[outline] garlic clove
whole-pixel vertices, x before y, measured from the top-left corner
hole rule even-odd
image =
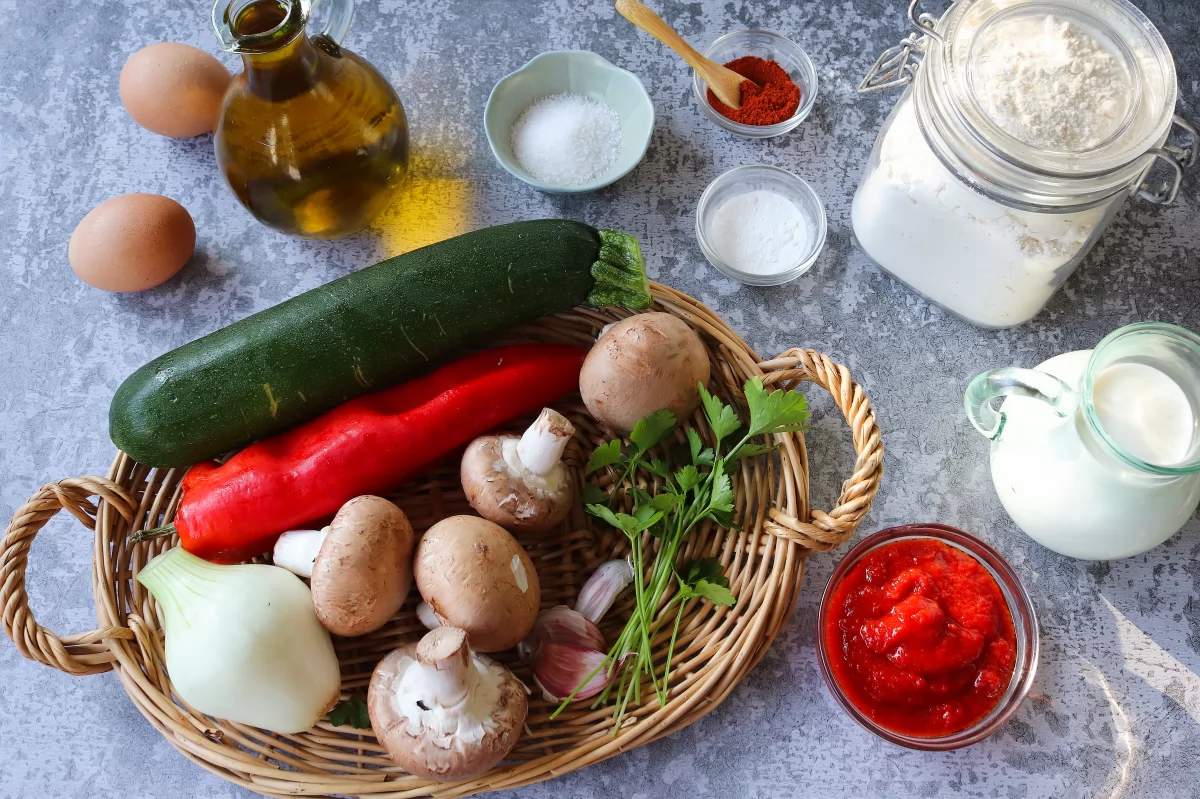
[[[580,593],[574,609],[593,623],[598,623],[611,606],[617,597],[634,579],[634,572],[628,559],[619,559],[606,562],[600,565],[587,581]]]
[[[603,636],[595,624],[577,612],[562,604],[540,612],[531,632],[518,646],[518,652],[522,659],[529,660],[536,657],[540,647],[547,643],[560,643],[586,649],[602,650],[606,648]]]
[[[604,668],[606,653],[597,650],[558,642],[541,642],[532,664],[532,671],[535,682],[548,702],[560,702],[570,696],[572,701],[582,701],[593,697],[602,691],[611,681],[616,672],[615,664],[612,670]]]

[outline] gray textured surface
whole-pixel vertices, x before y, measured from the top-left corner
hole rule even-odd
[[[653,277],[703,299],[722,314],[765,356],[795,345],[814,347],[849,365],[875,403],[887,450],[885,483],[863,532],[906,522],[940,521],[978,532],[1007,555],[1034,594],[1042,625],[1043,659],[1032,696],[1002,733],[964,752],[929,755],[893,748],[860,729],[837,709],[818,677],[813,640],[816,602],[837,555],[815,556],[793,619],[759,668],[715,713],[670,739],[512,796],[1063,796],[1196,796],[1200,762],[1200,522],[1145,556],[1114,563],[1083,563],[1053,555],[1022,536],[1001,510],[988,479],[985,442],[971,431],[959,410],[968,377],[991,366],[1034,364],[1052,354],[1090,346],[1120,324],[1154,318],[1200,327],[1200,182],[1190,176],[1175,208],[1129,205],[1078,273],[1033,323],[1007,332],[983,332],[945,315],[878,272],[851,245],[847,207],[889,97],[857,98],[852,87],[878,51],[904,34],[900,2],[658,2],[668,20],[699,44],[731,29],[759,25],[789,34],[811,52],[823,86],[813,116],[793,135],[760,143],[731,138],[702,118],[694,107],[687,75],[657,44],[614,15],[609,2],[367,2],[346,44],[375,63],[398,88],[410,113],[416,156],[405,208],[374,232],[330,244],[292,240],[255,224],[227,191],[214,168],[210,138],[168,141],[135,127],[117,101],[117,74],[128,53],[155,40],[185,41],[215,53],[205,0],[0,2],[7,38],[0,84],[0,347],[0,507],[7,513],[46,480],[105,471],[113,453],[105,433],[107,403],[120,380],[153,355],[392,253],[465,229],[518,219],[562,215],[627,230],[641,237]],[[185,761],[139,716],[113,676],[69,677],[23,660],[7,642],[0,642],[0,797],[230,797],[247,795]],[[566,199],[540,195],[509,177],[492,161],[479,124],[484,101],[495,80],[542,50],[590,48],[641,75],[657,105],[658,125],[646,160],[631,176],[598,195]],[[811,274],[781,289],[744,288],[719,276],[705,264],[692,234],[694,205],[705,184],[726,168],[757,161],[793,169],[812,182],[829,206],[829,244]],[[84,212],[112,194],[159,191],[184,203],[200,231],[195,258],[177,279],[139,296],[110,296],[78,283],[66,266],[66,239]],[[42,623],[63,634],[93,627],[88,536],[76,523],[58,518],[35,543],[30,571],[33,605]],[[1142,5],[1176,52],[1183,112],[1200,118],[1200,5],[1193,0],[1160,0]],[[844,426],[825,404],[810,438],[817,503],[829,503],[852,462]]]

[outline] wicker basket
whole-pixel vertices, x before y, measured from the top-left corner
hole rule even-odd
[[[5,630],[23,656],[75,675],[115,671],[139,711],[185,756],[214,774],[256,792],[270,796],[456,797],[531,784],[595,763],[681,729],[716,707],[758,662],[789,617],[801,585],[808,554],[848,541],[876,494],[882,472],[882,446],[871,405],[845,368],[810,350],[792,349],[772,361],[761,361],[721,319],[701,303],[661,285],[652,284],[657,309],[677,315],[699,332],[710,354],[717,394],[745,408],[739,387],[754,374],[776,389],[810,381],[829,391],[850,425],[858,460],[832,512],[809,508],[807,453],[802,434],[779,435],[777,454],[746,460],[735,480],[740,532],[707,527],[694,531],[680,557],[717,556],[738,599],[731,609],[695,601],[686,605],[665,707],[648,690],[614,735],[611,708],[578,704],[551,721],[552,706],[535,694],[531,699],[527,728],[508,761],[478,779],[455,783],[428,783],[393,765],[373,736],[325,722],[300,735],[280,735],[199,714],[174,695],[165,667],[160,615],[151,596],[131,577],[151,559],[178,539],[128,544],[130,532],[170,521],[179,500],[180,471],[147,468],[119,452],[107,476],[69,479],[47,485],[14,513],[0,551],[0,596]],[[99,629],[62,638],[38,625],[29,607],[25,583],[28,550],[37,532],[62,508],[95,530],[93,584]],[[523,541],[540,572],[543,605],[571,604],[593,567],[626,551],[622,533],[589,524],[578,510],[558,535],[542,541]],[[344,695],[363,695],[374,665],[390,650],[424,632],[415,619],[415,591],[401,612],[384,629],[363,638],[335,640],[342,667]],[[469,512],[452,465],[407,486],[393,497],[420,532],[445,515]],[[591,344],[602,326],[627,313],[577,309],[519,329],[506,338]],[[575,465],[606,436],[576,400],[556,405],[574,421],[579,431],[566,456]],[[618,604],[600,626],[613,641],[629,608]],[[529,685],[528,670],[503,654],[501,658]],[[665,634],[654,643],[661,666]]]

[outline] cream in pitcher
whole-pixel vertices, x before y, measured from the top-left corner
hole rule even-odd
[[[1046,547],[1071,557],[1106,560],[1134,555],[1160,544],[1180,529],[1195,510],[1200,496],[1200,336],[1183,328],[1165,323],[1144,323],[1126,326],[1109,335],[1093,350],[1071,352],[1051,358],[1034,369],[1005,368],[985,373],[971,381],[964,403],[972,424],[991,441],[991,468],[994,485],[1007,512],[1023,531]],[[998,411],[990,402],[1005,397]]]

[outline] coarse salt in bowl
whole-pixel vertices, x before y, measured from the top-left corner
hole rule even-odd
[[[633,170],[645,154],[653,131],[655,115],[649,95],[639,79],[632,73],[617,67],[599,55],[588,51],[552,51],[538,55],[524,66],[500,80],[490,94],[484,114],[485,133],[494,156],[504,169],[517,178],[542,191],[565,194],[590,192],[612,184]],[[607,104],[616,113],[621,129],[621,140],[615,162],[595,180],[579,185],[564,185],[540,181],[521,166],[512,146],[513,127],[528,108],[539,100],[564,93],[578,95]]]
[[[696,236],[701,249],[709,263],[720,272],[744,284],[759,286],[779,285],[793,280],[808,271],[815,262],[824,246],[827,230],[826,214],[820,198],[808,183],[786,170],[766,165],[744,165],[721,174],[706,188],[699,201],[696,213]],[[728,250],[727,233],[719,228],[725,220],[720,220],[722,206],[735,198],[753,192],[771,192],[789,201],[795,206],[798,229],[793,233],[801,245],[787,261],[768,271],[749,271],[738,266]],[[762,219],[750,219],[747,224],[758,225]]]
[[[540,98],[525,110],[514,125],[511,136],[511,145],[519,164],[528,172],[541,181],[566,186],[581,185],[594,181],[607,173],[616,162],[622,138],[619,117],[606,103],[579,94],[561,93]]]

